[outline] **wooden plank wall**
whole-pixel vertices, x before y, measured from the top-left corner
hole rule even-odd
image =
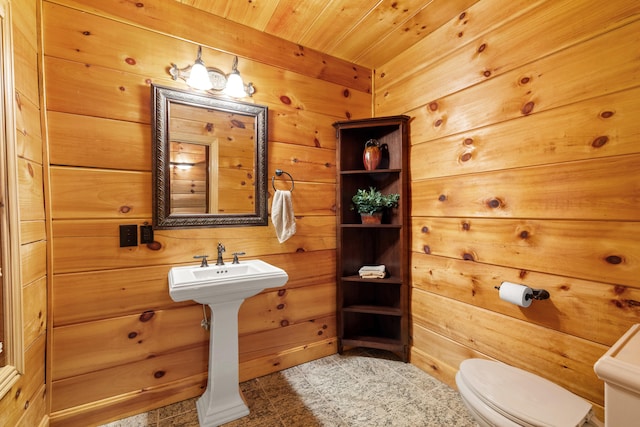
[[[638,54],[640,27],[640,3],[619,0],[609,2],[560,0],[519,1],[481,0],[449,21],[431,35],[375,71],[375,115],[407,114],[411,117],[412,269],[413,363],[452,385],[460,362],[470,356],[497,359],[546,377],[591,401],[602,416],[603,384],[594,373],[593,364],[630,326],[640,320],[640,261],[638,250],[640,184],[638,166],[640,159],[640,58]],[[551,298],[525,309],[499,300],[496,288],[504,280],[549,290]]]
[[[198,11],[174,1],[108,2],[101,0],[49,0],[43,2],[44,76],[50,178],[52,243],[51,328],[51,425],[86,426],[144,411],[201,394],[205,385],[209,334],[200,327],[203,311],[200,305],[172,302],[168,294],[166,274],[172,265],[194,263],[194,254],[214,254],[218,240],[226,246],[228,253],[244,250],[246,259],[258,257],[285,269],[291,278],[285,288],[265,292],[245,302],[240,313],[240,371],[242,381],[335,352],[335,138],[333,121],[371,116],[371,71],[300,47]],[[235,54],[239,55],[239,71],[258,88],[251,101],[268,106],[268,178],[281,168],[295,178],[293,201],[298,233],[284,244],[278,243],[273,226],[155,231],[156,244],[119,248],[119,224],[143,224],[152,220],[151,170],[150,83],[185,88],[185,83],[171,81],[168,69],[173,62],[182,67],[193,62],[200,43],[205,63],[229,71]],[[287,188],[291,183],[278,180],[275,185]]]
[[[20,258],[22,281],[22,306],[24,369],[17,382],[0,401],[0,424],[10,426],[31,426],[46,425],[48,410],[45,389],[45,358],[47,319],[47,273],[44,190],[43,155],[43,140],[41,128],[38,53],[39,49],[37,15],[38,1],[34,0],[10,1],[12,29],[15,92],[11,95],[15,100],[18,185],[20,225]]]

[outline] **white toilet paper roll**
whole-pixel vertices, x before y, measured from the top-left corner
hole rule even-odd
[[[509,282],[502,282],[499,289],[499,295],[502,300],[518,305],[522,307],[529,307],[532,302],[532,297],[533,293],[532,289],[526,286]]]

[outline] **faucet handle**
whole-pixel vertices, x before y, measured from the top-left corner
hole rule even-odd
[[[208,267],[208,263],[207,261],[208,255],[196,255],[192,258],[197,259],[202,259],[202,261],[200,267]]]
[[[233,259],[232,264],[239,264],[238,256],[241,255],[245,255],[245,252],[236,252],[234,253],[233,254]]]

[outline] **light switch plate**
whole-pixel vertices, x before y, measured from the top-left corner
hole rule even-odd
[[[143,244],[153,243],[154,241],[154,234],[152,225],[141,225],[140,228],[140,243]]]
[[[120,225],[120,247],[138,246],[138,228],[135,224],[133,225]]]

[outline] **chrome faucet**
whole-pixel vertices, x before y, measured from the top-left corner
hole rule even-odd
[[[223,259],[222,257],[222,253],[226,251],[225,247],[219,242],[217,246],[217,251],[218,253],[216,265],[224,265]]]

